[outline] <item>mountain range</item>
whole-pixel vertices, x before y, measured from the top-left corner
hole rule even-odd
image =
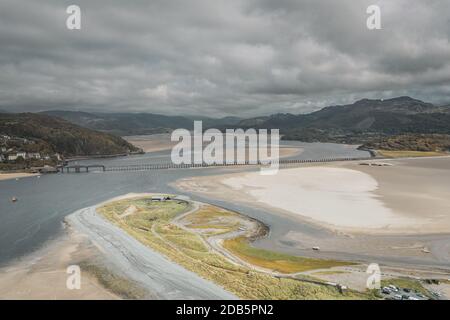
[[[296,115],[290,114],[275,114],[270,116],[247,119],[240,122],[237,126],[245,128],[279,128],[285,140],[300,140],[309,142],[320,141],[358,143],[364,142],[372,136],[387,135],[396,135],[410,133],[433,134],[433,133],[450,134],[450,106],[438,106],[408,97],[399,97],[394,99],[378,100],[363,99],[352,104],[327,107],[313,113]]]
[[[145,135],[159,133],[170,132],[174,129],[180,128],[193,129],[193,120],[202,120],[205,127],[233,126],[240,122],[242,119],[235,117],[227,117],[218,119],[203,117],[170,116],[157,114],[145,113],[93,113],[74,111],[46,111],[41,113],[61,118],[84,127],[110,133],[121,136],[138,135]]]
[[[200,117],[173,116],[147,113],[93,113],[73,111],[46,111],[44,114],[61,118],[78,125],[88,128],[118,135],[137,135],[167,132],[177,128],[192,129],[193,120],[203,120],[203,128],[209,128],[213,127],[221,129],[230,128],[278,128],[282,134],[284,139],[292,140],[331,142],[364,143],[373,136],[386,135],[395,135],[407,133],[437,134],[450,134],[450,106],[438,106],[409,97],[399,97],[391,99],[365,99],[357,101],[353,104],[330,106],[308,114],[300,114],[280,113],[267,116],[242,119],[235,117],[227,117],[219,119]]]

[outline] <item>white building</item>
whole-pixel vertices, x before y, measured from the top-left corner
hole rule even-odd
[[[11,154],[9,155],[8,156],[8,161],[13,161],[17,160],[17,155],[15,154]]]
[[[41,159],[41,157],[40,153],[28,153],[27,155],[29,159]]]
[[[27,155],[27,153],[25,152],[17,152],[16,156],[18,157],[16,158],[21,157],[24,159],[26,159]]]

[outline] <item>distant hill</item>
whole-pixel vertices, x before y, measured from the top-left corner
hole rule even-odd
[[[229,126],[233,127],[241,121],[243,120],[242,118],[231,116],[229,116],[221,118],[215,118],[196,116],[189,116],[191,117],[186,117],[188,118],[190,122],[190,126],[192,127],[193,121],[197,121],[201,120],[203,123],[203,128],[216,128],[224,126],[226,127]]]
[[[409,133],[434,134],[432,133],[450,134],[450,107],[438,106],[408,97],[399,97],[394,99],[380,100],[364,99],[348,105],[331,106],[309,114],[294,115],[290,114],[275,114],[271,116],[243,120],[237,126],[242,127],[271,128],[279,128],[285,139],[308,141],[332,141],[358,143],[367,141],[371,136],[388,135],[395,135]]]
[[[62,119],[43,114],[24,113],[16,114],[7,113],[9,114],[0,114],[0,134],[16,137],[24,138],[35,141],[46,148],[63,155],[67,157],[76,156],[109,155],[126,153],[139,150],[137,148],[119,137],[85,128],[79,126]]]
[[[84,127],[123,136],[130,135],[142,135],[158,133],[169,132],[174,129],[181,128],[192,129],[193,125],[193,120],[203,120],[203,127],[212,127],[237,124],[242,119],[235,117],[227,117],[219,119],[204,117],[194,117],[174,116],[146,113],[94,113],[71,111],[46,111],[42,113],[52,116],[55,116]]]

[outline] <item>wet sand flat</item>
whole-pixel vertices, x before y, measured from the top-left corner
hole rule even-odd
[[[170,134],[153,134],[155,135],[132,136],[128,136],[122,137],[130,143],[141,149],[145,152],[155,152],[159,151],[170,150],[177,142],[171,142]]]
[[[66,273],[68,265],[76,265],[81,261],[97,257],[99,253],[96,248],[87,242],[85,238],[76,233],[70,232],[53,241],[33,254],[0,269],[0,299],[61,299],[65,300],[80,299],[108,300],[121,298],[101,286],[96,279],[82,271],[81,276],[81,288],[69,290],[66,284],[69,274]]]
[[[276,176],[261,176],[258,172],[219,176],[214,179],[194,178],[179,182],[182,186],[192,190],[221,198],[234,199],[287,213],[332,229],[348,232],[374,234],[421,234],[448,233],[450,229],[450,199],[446,195],[450,194],[450,158],[429,158],[427,159],[412,159],[389,161],[392,166],[363,166],[356,162],[342,162],[317,166],[303,166],[299,168],[282,169]]]
[[[439,158],[394,160],[387,161],[393,166],[373,167],[375,166],[361,166],[353,163],[344,165],[347,168],[353,168],[370,175],[378,182],[379,186],[374,193],[389,208],[393,211],[404,216],[422,220],[424,229],[422,232],[450,232],[450,157]]]
[[[170,150],[179,143],[171,141],[171,134],[153,134],[155,135],[131,136],[122,137],[137,147],[141,148],[146,153]],[[304,149],[294,146],[289,146],[279,145],[279,157],[290,157],[295,156],[301,153]],[[258,148],[249,147],[248,144],[245,149],[245,156],[248,160],[250,150],[254,154],[258,154]],[[223,159],[225,154],[230,151],[226,147],[222,150],[217,150],[215,154]],[[205,142],[203,146],[204,148],[209,144]],[[270,146],[268,148],[270,151]]]
[[[415,223],[409,219],[396,214],[384,205],[373,193],[378,187],[378,182],[369,175],[353,169],[328,167],[311,167],[307,168],[297,168],[280,170],[276,176],[263,176],[257,173],[249,173],[239,177],[232,177],[221,180],[223,184],[235,190],[241,191],[261,203],[290,212],[305,218],[337,228],[371,229],[386,228],[401,228]]]

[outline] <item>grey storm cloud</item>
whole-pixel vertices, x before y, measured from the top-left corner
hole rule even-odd
[[[437,103],[450,103],[450,1],[446,0],[335,0],[188,0],[109,1],[81,0],[0,0],[0,109],[11,111],[34,111],[54,109],[107,111],[138,111],[160,113],[218,116],[231,115],[250,116],[280,112],[303,113],[331,104],[346,103],[362,98],[382,98],[405,95]],[[65,23],[67,17],[66,8],[72,4],[80,5],[82,15],[82,30],[67,30]],[[372,3],[381,7],[382,30],[366,29],[366,9]]]

